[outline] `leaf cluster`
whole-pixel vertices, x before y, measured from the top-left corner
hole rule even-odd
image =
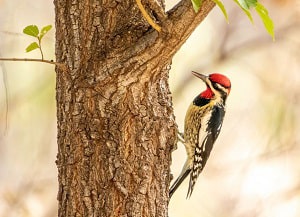
[[[268,13],[268,10],[260,3],[256,0],[233,0],[244,12],[253,24],[253,20],[250,9],[254,8],[257,13],[260,17],[268,33],[272,38],[274,41],[275,37],[274,30],[274,26],[273,22]],[[228,22],[228,16],[225,8],[221,0],[211,0],[216,3],[221,10],[227,22]],[[198,12],[201,7],[202,3],[203,0],[191,0],[195,12]]]
[[[26,51],[27,52],[28,52],[32,51],[36,49],[40,49],[41,54],[43,60],[43,54],[41,44],[42,39],[46,34],[50,29],[51,31],[52,25],[48,25],[41,28],[43,29],[39,30],[39,28],[35,25],[28,25],[30,26],[26,26],[23,30],[23,33],[27,35],[31,36],[37,39],[37,42],[33,42],[27,46]]]

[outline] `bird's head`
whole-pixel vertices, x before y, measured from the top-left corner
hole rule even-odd
[[[219,97],[225,100],[229,94],[231,89],[231,83],[229,79],[225,76],[221,74],[217,73],[214,73],[207,76],[193,71],[192,74],[199,78],[206,83],[207,89],[203,92],[199,96],[208,99],[210,99]]]

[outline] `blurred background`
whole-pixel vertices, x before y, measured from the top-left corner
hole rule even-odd
[[[204,170],[198,179],[192,198],[185,200],[189,181],[185,181],[173,196],[169,208],[169,217],[176,217],[296,217],[300,216],[300,57],[300,0],[262,0],[275,24],[275,43],[265,30],[262,23],[253,10],[254,26],[233,1],[224,1],[229,17],[229,24],[227,24],[219,8],[215,8],[184,45],[174,58],[170,75],[170,84],[173,97],[174,108],[178,127],[182,132],[185,111],[195,96],[205,89],[205,85],[189,73],[193,70],[203,73],[219,72],[227,75],[232,80],[232,90],[227,102],[227,111],[222,130]],[[14,62],[0,62],[0,217],[48,217],[57,216],[57,169],[55,164],[57,148],[56,141],[55,77],[54,66],[40,63]],[[35,39],[21,33],[26,25],[35,24],[41,27],[50,24],[54,25],[54,10],[52,1],[30,1],[0,0],[0,57],[16,57],[39,58],[38,50],[25,54],[25,47]],[[178,149],[173,152],[172,174],[177,177],[185,160],[185,151],[182,144],[178,144]],[[54,59],[54,30],[45,37],[43,44],[46,59]],[[6,114],[5,88],[3,80],[8,83],[8,114]],[[172,7],[177,1],[168,0],[167,8]]]

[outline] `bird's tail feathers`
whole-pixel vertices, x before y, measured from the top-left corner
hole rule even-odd
[[[190,173],[191,171],[191,169],[188,165],[187,167],[187,163],[186,163],[181,173],[174,183],[172,185],[169,191],[169,198],[171,198],[173,194],[177,189],[180,185]]]

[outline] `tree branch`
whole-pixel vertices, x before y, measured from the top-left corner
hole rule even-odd
[[[204,0],[200,9],[197,14],[194,10],[192,6],[191,0],[181,0],[180,2],[169,11],[167,13],[168,17],[163,24],[162,23],[163,28],[168,28],[168,30],[167,31],[173,34],[179,42],[184,43],[194,30],[204,19],[213,8],[215,5],[214,1],[208,0]]]

